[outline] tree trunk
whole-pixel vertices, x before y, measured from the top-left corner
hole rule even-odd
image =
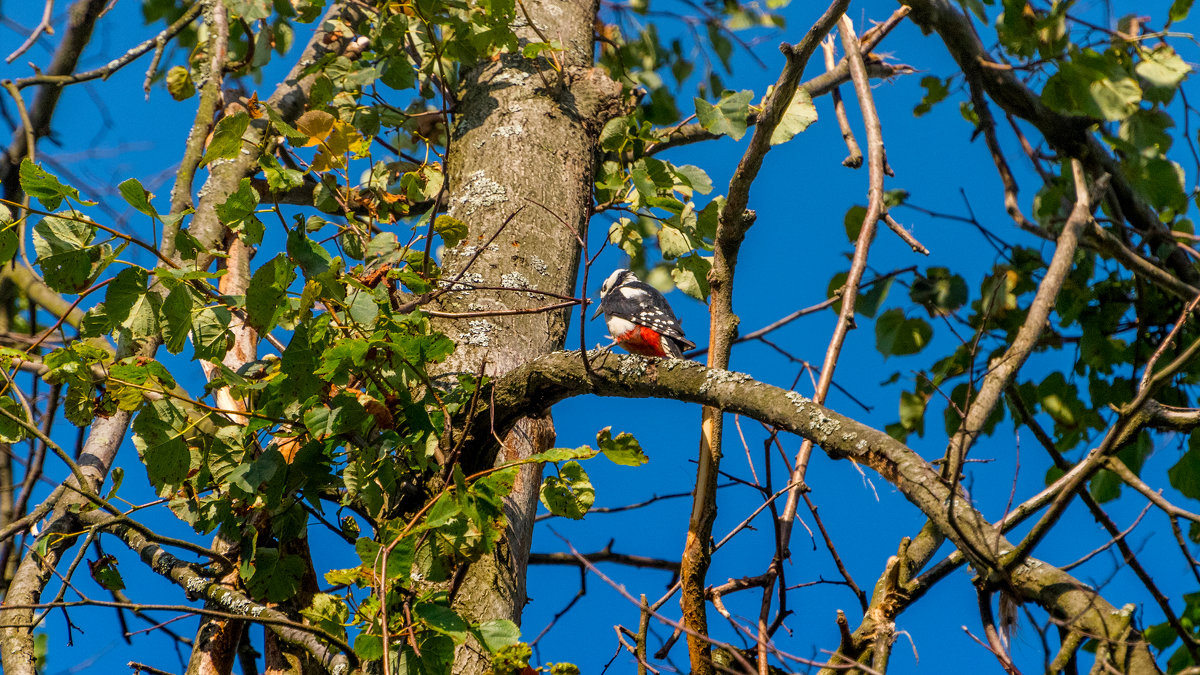
[[[597,7],[592,0],[524,2],[524,11],[536,26],[531,28],[520,10],[517,31],[522,41],[542,41],[538,33],[562,41],[563,51],[555,54],[562,67],[556,72],[545,59],[529,60],[513,53],[479,67],[465,77],[448,151],[449,214],[468,225],[470,237],[445,254],[443,278],[452,279],[470,263],[462,284],[529,290],[461,290],[444,295],[439,309],[454,312],[533,309],[561,301],[536,291],[573,296],[580,255],[579,237],[585,237],[592,199],[592,172],[596,140],[604,123],[615,114],[620,102],[620,86],[592,67],[592,33]],[[507,505],[508,523],[506,542],[493,555],[472,565],[456,597],[456,604],[471,621],[506,618],[519,622],[525,599],[525,573],[541,468],[526,466]],[[446,367],[447,371],[498,376],[540,355],[563,348],[569,317],[568,309],[508,316],[442,320],[438,327],[458,342],[459,348]],[[549,417],[523,420],[507,437],[498,457],[481,456],[480,448],[467,448],[461,461],[469,467],[509,461],[549,448],[555,436]],[[455,673],[481,673],[489,662],[470,644],[459,653]]]

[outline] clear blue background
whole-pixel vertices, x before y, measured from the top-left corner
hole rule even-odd
[[[841,166],[845,151],[828,96],[817,100],[820,120],[804,134],[770,152],[750,199],[759,216],[743,247],[735,287],[735,306],[745,333],[824,299],[830,279],[848,266],[843,217],[849,206],[865,203],[867,172]],[[176,103],[157,85],[148,104],[141,89],[148,56],[107,80],[67,88],[50,137],[39,144],[39,160],[100,204],[110,220],[149,239],[148,223],[115,195],[116,184],[136,176],[165,203],[196,101]],[[921,119],[911,113],[921,97],[920,76],[952,74],[957,69],[942,44],[905,22],[877,49],[920,71],[873,87],[894,174],[885,186],[909,190],[911,204],[964,217],[971,208],[982,226],[1006,241],[1040,247],[1048,258],[1051,246],[1018,234],[1003,209],[1001,186],[984,145],[960,115],[961,90]],[[597,488],[597,506],[618,506],[693,489],[700,412],[697,406],[676,402],[579,397],[554,408],[559,446],[593,445],[601,427],[635,433],[652,460],[637,470],[595,459],[586,466]],[[817,450],[807,475],[812,497],[850,572],[867,594],[903,536],[914,536],[926,519],[887,483],[868,470],[865,480],[849,461],[832,462]],[[982,637],[970,573],[960,569],[900,616],[890,673],[959,672],[969,663],[998,671],[995,659],[961,629]],[[126,646],[111,609],[73,609],[71,643],[60,611],[51,612],[44,626],[50,637],[48,673],[125,672],[130,659],[182,673],[187,655],[158,631],[133,635]],[[536,552],[566,551],[558,532],[585,553],[601,549],[678,560],[691,501],[681,497],[620,514],[594,514],[581,523],[549,518],[537,526],[533,548]],[[848,339],[834,380],[870,409],[835,390],[827,401],[832,408],[880,428],[897,419],[897,397],[918,370],[955,343],[943,325],[935,323],[936,339],[925,355],[883,360],[874,349],[873,322],[862,318]],[[587,673],[598,673],[617,651],[614,623],[636,629],[639,611],[602,580],[589,574],[586,595],[535,644],[540,662],[574,661]],[[998,254],[972,225],[899,208],[893,212],[932,252],[928,258],[915,254],[889,231],[881,230],[872,250],[870,275],[904,267],[942,265],[967,274],[973,297]],[[966,482],[978,508],[992,521],[1002,517],[1015,483],[1016,504],[1041,489],[1048,462],[1035,441],[1006,423],[972,452],[992,463],[970,465]],[[819,661],[838,644],[835,610],[844,609],[853,628],[861,618],[856,598],[843,586],[822,584],[790,592],[791,616],[776,638],[783,651]],[[762,93],[783,64],[775,44],[798,39],[825,6],[798,0],[784,10],[789,28],[767,36],[754,50],[768,66],[761,69],[739,49],[725,86]],[[1196,590],[1162,513],[1152,512],[1130,536],[1130,543],[1170,597]],[[581,587],[577,567],[532,566],[524,628],[526,640],[536,637]],[[773,552],[770,517],[765,513],[713,558],[710,583],[764,572]],[[1098,586],[1113,605],[1136,602],[1141,627],[1164,620],[1157,606],[1110,550],[1072,572]],[[124,0],[102,19],[79,69],[95,68],[160,29],[142,25],[139,3]],[[1109,539],[1078,502],[1035,555],[1055,565],[1067,564]],[[802,318],[769,336],[773,342],[819,369],[836,314],[827,311]],[[791,387],[802,367],[762,343],[737,345],[730,366],[777,386]],[[824,545],[798,525],[793,533],[787,584],[841,579]],[[721,194],[746,143],[724,139],[669,152],[667,160],[704,167]],[[180,590],[147,570],[114,540],[105,541],[105,551],[119,557],[131,599],[148,602],[184,602]],[[659,598],[670,585],[670,574],[602,563],[600,569],[631,594]],[[736,485],[723,488],[714,535],[720,538],[761,504],[757,491]],[[9,3],[0,30],[0,57],[19,45],[42,12],[40,2]],[[1168,4],[1123,3],[1077,5],[1074,11],[1106,26],[1127,12],[1150,13],[1158,25]],[[319,571],[358,564],[353,550],[317,527],[311,528]],[[1167,485],[1165,472],[1179,457],[1181,438],[1161,437],[1142,474],[1155,487]],[[668,295],[692,340],[707,343],[707,308],[677,292]],[[120,495],[137,504],[154,498],[128,442],[116,461],[128,470]],[[1000,135],[1021,186],[1025,211],[1039,182],[1002,121]],[[1041,671],[1041,644],[1024,618],[1013,646],[1017,665],[1027,672]],[[752,475],[732,417],[727,417],[724,471],[748,481]],[[925,437],[909,439],[914,450],[930,460],[941,456],[945,443],[939,409],[928,416]],[[57,38],[44,38],[11,66],[0,65],[0,78],[29,75],[28,60],[43,64]],[[757,619],[760,593],[755,590],[726,597],[727,607],[747,626]],[[877,1],[853,4],[850,13],[861,33],[865,20],[884,20],[897,5]],[[263,83],[244,82],[264,99],[307,37],[301,33],[292,52],[269,68]],[[1038,379],[1052,367],[1070,372],[1070,351],[1033,358],[1025,376]],[[157,531],[187,537],[191,531],[162,508],[143,514]],[[1127,527],[1146,503],[1139,496],[1107,505],[1119,527]],[[609,247],[592,270],[590,295],[611,269],[626,264],[619,250]],[[764,433],[756,421],[740,421],[760,477]],[[198,367],[162,353],[172,371],[200,392]],[[738,640],[720,614],[710,610],[710,624],[719,639]],[[83,572],[73,581],[92,598],[108,596]],[[852,90],[843,86],[852,123],[866,144]],[[601,215],[592,222],[591,247],[601,245],[609,220]],[[588,345],[605,342],[603,324],[599,320],[586,325]],[[670,634],[671,628],[652,622],[651,652]],[[612,663],[611,672],[631,672],[634,660],[622,651]],[[905,306],[907,290],[897,282],[885,307]],[[193,638],[196,618],[184,618],[168,627]],[[663,35],[685,35],[678,23],[655,18]],[[801,440],[784,434],[779,438],[790,462]],[[777,453],[773,459],[775,488],[787,482]],[[681,641],[670,657],[685,672],[687,657]],[[56,436],[73,444],[74,430],[60,420]],[[1196,60],[1195,45],[1177,40],[1185,59]],[[1188,170],[1187,186],[1195,184],[1194,163],[1176,156]],[[692,89],[679,91],[680,109],[689,109]],[[567,348],[580,344],[574,314]],[[824,71],[818,53],[804,79]],[[143,265],[150,257],[132,248],[125,254]],[[63,469],[50,460],[47,474],[57,482]],[[812,393],[808,374],[799,378],[798,392]],[[802,504],[799,516],[815,533],[816,525]],[[130,631],[149,626],[126,613]],[[899,384],[881,384],[894,370],[901,373]],[[663,611],[678,619],[676,598]],[[1169,490],[1168,497],[1194,508]]]

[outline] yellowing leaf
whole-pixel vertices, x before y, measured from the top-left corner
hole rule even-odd
[[[305,146],[317,145],[326,138],[332,129],[335,118],[330,113],[317,110],[304,112],[296,121],[295,127],[309,139]]]
[[[346,164],[346,155],[357,157],[364,154],[369,144],[368,140],[351,125],[336,119],[332,124],[332,129],[325,138],[320,150],[312,163],[312,169],[317,172],[322,172],[334,168],[344,168]]]

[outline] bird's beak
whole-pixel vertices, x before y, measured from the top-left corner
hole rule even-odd
[[[599,304],[591,318],[593,320],[595,319],[601,314],[602,310],[602,304]]]

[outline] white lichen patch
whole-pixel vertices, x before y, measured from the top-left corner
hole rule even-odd
[[[527,289],[531,287],[529,279],[523,275],[517,272],[510,272],[502,275],[501,280],[503,286],[507,288]]]
[[[509,137],[519,135],[524,133],[524,127],[519,124],[513,124],[509,125],[504,125],[496,128],[491,135],[494,137]]]
[[[544,276],[548,273],[549,266],[542,258],[535,256],[531,256],[528,261],[538,273]]]
[[[624,377],[642,377],[646,371],[648,360],[644,357],[633,355],[627,355],[620,358],[619,374]]]
[[[506,69],[493,78],[493,82],[500,83],[522,84],[531,77],[530,73],[521,71],[514,69]],[[516,21],[512,25],[517,26]]]
[[[523,107],[518,103],[514,102],[509,104],[507,108],[507,112],[512,113],[517,113],[523,111]]]
[[[185,590],[193,596],[199,596],[203,595],[204,591],[208,586],[210,582],[208,580],[198,577],[190,577],[184,580],[184,584]]]
[[[749,375],[743,373],[718,369],[708,369],[705,374],[705,382],[699,387],[699,393],[705,394],[713,384],[735,384],[754,381]]]
[[[227,164],[233,163],[235,161],[231,158],[219,158],[211,161],[208,165],[210,170]],[[200,196],[203,196],[202,192],[197,194]]]
[[[479,209],[494,206],[508,200],[508,194],[505,187],[487,176],[484,171],[480,170],[473,173],[468,176],[465,184],[457,197],[451,201],[460,215],[469,216]]]
[[[477,272],[468,272],[462,275],[462,279],[452,282],[448,280],[439,280],[439,284],[443,287],[449,286],[450,290],[455,291],[468,291],[473,290],[473,285],[479,285],[483,283],[484,279],[482,274]]]
[[[840,423],[820,412],[814,410],[810,416],[810,424],[816,433],[820,435],[825,440],[837,432],[840,426]]]
[[[798,410],[805,408],[812,400],[794,391],[788,390],[790,391],[785,392],[785,397],[789,399]]]
[[[477,346],[490,346],[490,335],[496,326],[485,319],[478,319],[469,321],[467,331],[458,334],[457,341],[460,344],[467,344]]]

